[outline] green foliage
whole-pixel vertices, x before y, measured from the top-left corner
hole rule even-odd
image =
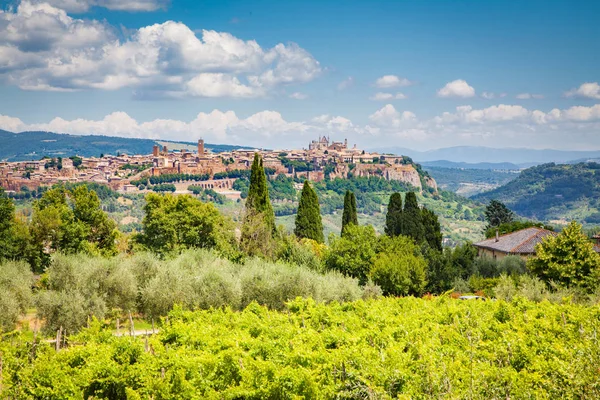
[[[341,234],[343,237],[345,233],[350,225],[358,225],[357,211],[356,206],[356,199],[353,192],[347,190],[344,199],[344,203],[342,219],[342,225]]]
[[[204,189],[198,186],[191,185],[186,188],[190,191],[202,201],[210,201],[219,204],[225,204],[227,200],[226,196],[218,193],[212,189]]]
[[[258,259],[249,259],[243,266],[223,258],[216,251],[198,250],[185,250],[175,258],[161,261],[148,253],[139,253],[132,256],[122,255],[108,259],[83,255],[70,255],[56,254],[44,277],[44,286],[37,296],[36,303],[39,318],[45,320],[45,332],[55,333],[61,326],[69,332],[76,332],[93,317],[103,319],[110,315],[123,316],[128,312],[144,314],[147,318],[164,316],[177,304],[193,309],[207,309],[213,307],[228,307],[239,310],[254,301],[274,309],[283,309],[286,302],[299,296],[310,297],[320,302],[349,301],[361,298],[366,293],[354,279],[346,278],[338,273],[319,273],[307,266],[268,262]],[[16,275],[11,273],[14,263],[0,264],[0,270],[5,270],[12,287],[18,287],[11,277],[31,280],[31,274]],[[30,295],[30,282],[23,286]],[[9,290],[12,299],[20,299]],[[0,289],[4,281],[0,279]]]
[[[255,153],[254,160],[252,165],[249,189],[246,201],[246,207],[245,226],[252,219],[259,216],[265,225],[265,229],[275,235],[275,225],[274,216],[271,203],[269,197],[267,182],[264,170],[262,157],[257,153]],[[243,226],[242,231],[242,243],[249,240],[247,229]]]
[[[503,224],[511,224],[514,219],[514,214],[511,210],[507,208],[505,204],[499,201],[494,199],[486,206],[485,215],[486,219],[488,223],[486,230],[490,230],[490,228],[498,227]]]
[[[600,255],[594,251],[593,244],[581,230],[581,225],[573,221],[559,235],[546,237],[544,241],[536,246],[536,256],[528,261],[527,266],[529,270],[543,281],[547,283],[553,282],[568,288],[573,287],[583,288],[589,291],[595,290],[600,282]]]
[[[391,236],[397,236],[401,234],[402,230],[402,212],[403,208],[402,203],[402,197],[400,193],[394,192],[390,197],[389,203],[387,209],[386,219],[385,230],[386,235]]]
[[[423,207],[421,211],[421,215],[422,219],[424,235],[424,241],[427,242],[430,247],[439,251],[443,250],[442,249],[442,242],[443,236],[441,232],[441,227],[439,222],[438,217],[434,212],[424,207]]]
[[[100,207],[100,201],[95,191],[89,189],[85,184],[68,189],[61,187],[54,188],[45,192],[41,199],[35,202],[33,215],[30,227],[31,235],[31,248],[29,260],[34,270],[40,271],[48,265],[51,253],[57,251],[68,253],[86,252],[92,254],[113,255],[116,251],[116,240],[118,233],[115,222],[108,217]]]
[[[503,223],[498,226],[488,226],[485,232],[485,237],[489,239],[494,237],[497,230],[500,235],[511,233],[520,230],[532,227],[537,227],[549,230],[554,231],[554,227],[543,223],[530,221],[518,221]]]
[[[600,398],[597,368],[600,356],[595,333],[598,329],[597,308],[568,304],[535,303],[522,299],[494,302],[462,301],[442,297],[430,299],[395,298],[339,304],[318,304],[310,300],[289,301],[286,312],[271,311],[252,303],[240,313],[228,308],[192,312],[175,309],[158,334],[148,339],[149,351],[145,351],[144,339],[112,336],[97,323],[71,340],[80,344],[55,352],[48,344],[40,343],[34,357],[28,344],[0,343],[3,360],[3,396],[7,398],[37,398],[60,399],[72,398],[157,399],[193,398],[214,399],[411,399],[440,398],[465,399],[521,399]]]
[[[400,236],[392,237],[385,236],[380,238],[379,244],[380,250],[373,260],[372,267],[369,274],[374,283],[381,287],[384,295],[400,296],[413,295],[418,296],[422,295],[426,285],[426,278],[427,264],[420,252],[420,248],[408,237]]]
[[[299,238],[305,238],[314,240],[319,243],[324,243],[324,238],[323,229],[318,199],[316,194],[310,185],[308,181],[305,180],[299,203],[296,217],[294,234]]]
[[[188,195],[162,195],[150,193],[146,196],[145,215],[143,222],[143,233],[137,237],[138,242],[151,250],[161,254],[177,251],[187,248],[213,248],[227,256],[236,256],[236,247],[233,223],[227,218],[220,214],[213,204],[203,202]]]
[[[0,264],[0,332],[13,330],[20,315],[24,314],[31,302],[32,293],[31,290],[33,279],[29,266],[24,262],[9,261]]]
[[[402,225],[401,223],[402,230],[401,234],[413,238],[418,243],[422,242],[425,236],[422,214],[418,204],[416,196],[414,192],[408,192],[405,197],[404,208],[402,215]]]
[[[170,184],[166,183],[167,184],[157,184],[151,187],[152,191],[157,192],[175,192],[176,190],[176,188],[174,184]]]
[[[363,285],[367,282],[373,259],[376,255],[377,237],[374,229],[370,226],[360,226],[353,224],[348,224],[342,237],[330,236],[329,241],[330,248],[325,258],[325,263],[326,269],[340,272],[345,275],[355,278]]]

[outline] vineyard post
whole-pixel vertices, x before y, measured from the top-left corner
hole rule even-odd
[[[118,316],[116,319],[116,332],[117,336],[119,335],[120,331],[120,322]]]
[[[131,311],[129,311],[129,315],[130,329],[130,336],[135,336],[134,324],[133,321]]]
[[[62,330],[62,325],[57,331],[55,347],[55,350],[58,351],[60,350],[60,345]]]

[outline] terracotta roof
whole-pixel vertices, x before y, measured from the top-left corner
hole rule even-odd
[[[473,244],[478,247],[510,254],[531,254],[535,253],[535,246],[548,236],[555,236],[557,233],[544,229],[536,227],[532,227],[521,230],[500,236],[499,237],[497,242],[495,237]]]

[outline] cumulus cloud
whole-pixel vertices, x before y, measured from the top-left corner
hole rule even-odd
[[[71,13],[82,13],[86,12],[92,7],[100,7],[112,10],[136,12],[148,12],[166,8],[169,4],[169,0],[35,0],[36,3],[46,3]]]
[[[516,97],[518,99],[543,99],[544,97],[543,95],[539,94],[521,93],[519,94],[517,94]]]
[[[263,48],[254,40],[245,41],[228,33],[204,30],[197,35],[184,24],[171,21],[140,28],[124,39],[119,39],[113,27],[103,22],[72,18],[62,9],[47,4],[22,1],[16,9],[0,13],[0,79],[28,90],[73,90],[88,89],[111,90],[130,87],[139,93],[149,92],[172,97],[192,96],[213,97],[254,97],[264,95],[279,86],[305,83],[317,78],[323,72],[319,63],[308,51],[293,43],[276,45],[272,48]]]
[[[395,99],[407,99],[407,96],[404,94],[399,92],[395,94],[382,92],[379,92],[374,95],[370,97],[370,100],[379,101],[387,101]]]
[[[412,85],[415,83],[407,79],[399,77],[395,75],[386,75],[376,79],[375,86],[380,88],[384,88],[403,87]]]
[[[565,97],[574,97],[594,99],[600,99],[600,85],[596,82],[589,82],[587,83],[583,83],[579,88],[575,88],[565,93]]]
[[[457,97],[464,98],[475,97],[475,89],[471,86],[464,80],[459,79],[448,83],[442,88],[437,91],[437,96],[442,98]]]
[[[351,76],[348,77],[342,81],[337,85],[337,89],[341,91],[351,87],[354,85],[354,78]]]

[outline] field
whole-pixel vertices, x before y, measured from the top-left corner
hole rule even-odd
[[[396,398],[509,399],[599,398],[600,394],[600,351],[597,334],[600,324],[599,308],[570,304],[533,303],[518,297],[512,301],[463,301],[441,296],[428,298],[392,298],[344,303],[318,304],[311,300],[298,299],[289,303],[284,311],[272,311],[253,303],[240,312],[226,308],[192,312],[176,308],[163,323],[158,334],[149,338],[116,337],[98,321],[78,335],[70,337],[68,347],[56,352],[52,344],[27,342],[14,338],[0,343],[3,364],[2,397],[57,399],[75,398],[152,399],[389,399]]]

